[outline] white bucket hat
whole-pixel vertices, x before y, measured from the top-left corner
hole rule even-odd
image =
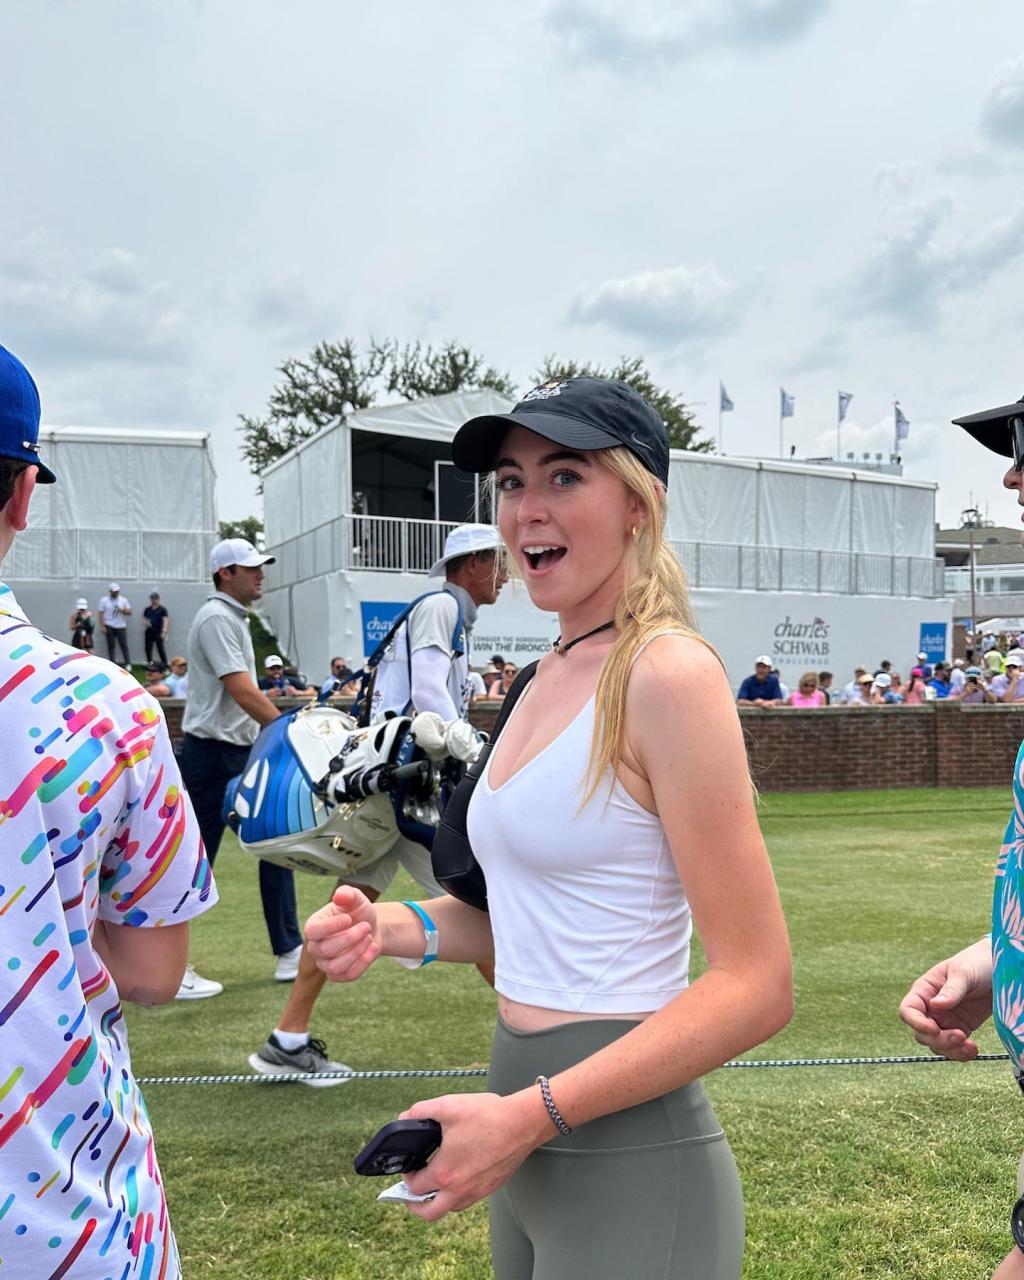
[[[464,524],[453,529],[447,536],[443,554],[430,568],[428,576],[434,578],[444,576],[446,567],[451,560],[473,553],[495,550],[502,546],[501,535],[495,526],[483,524]]]

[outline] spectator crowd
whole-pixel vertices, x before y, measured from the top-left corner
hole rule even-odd
[[[969,705],[1024,702],[1024,630],[1018,635],[966,635],[966,658],[930,663],[927,654],[919,651],[906,676],[893,669],[892,661],[883,658],[874,669],[859,664],[842,688],[833,688],[834,674],[827,670],[807,670],[791,688],[767,653],[754,658],[754,671],[741,682],[736,704],[763,709],[916,705],[933,701],[956,701]],[[85,597],[78,597],[69,619],[70,643],[75,648],[92,652],[96,647],[96,634],[103,636],[108,658],[130,668],[128,622],[134,611],[114,581],[94,613]],[[171,618],[156,589],[143,612],[143,639],[146,656],[145,687],[156,698],[188,698],[188,659],[181,654],[167,658],[166,642]],[[271,698],[355,697],[360,681],[344,656],[332,657],[329,672],[320,684],[311,683],[299,669],[274,653],[265,658],[257,687]],[[517,675],[519,667],[496,652],[481,669],[469,671],[470,703],[500,706]]]
[[[833,689],[833,673],[828,671],[805,671],[794,688],[787,687],[767,653],[754,658],[754,671],[743,680],[737,695],[738,706],[767,709],[791,707],[803,708],[914,705],[935,701],[960,702],[969,705],[1024,702],[1024,632],[1015,637],[985,637],[981,664],[974,664],[973,638],[968,633],[967,658],[930,663],[927,654],[919,651],[907,677],[894,670],[891,660],[883,659],[874,670],[857,664],[850,679],[840,690]]]

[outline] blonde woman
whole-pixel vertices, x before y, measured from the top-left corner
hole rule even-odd
[[[780,1030],[791,1014],[790,958],[785,926],[755,812],[741,731],[722,663],[694,629],[685,580],[664,533],[669,450],[662,420],[642,398],[622,383],[578,377],[536,388],[509,414],[473,419],[456,436],[452,457],[465,471],[494,472],[500,496],[498,522],[509,554],[537,607],[560,618],[561,640],[541,661],[496,745],[469,808],[468,833],[488,880],[490,916],[451,898],[419,904],[437,930],[439,959],[495,963],[499,1013],[487,1093],[434,1098],[414,1105],[404,1116],[439,1120],[443,1143],[427,1169],[405,1177],[411,1189],[438,1194],[409,1211],[431,1221],[490,1196],[492,1253],[497,1280],[536,1278],[737,1280],[743,1253],[743,1200],[730,1149],[700,1083],[700,1077]],[[306,925],[320,967],[335,980],[354,980],[382,953],[413,960],[424,957],[425,923],[404,904],[372,904],[346,887]],[[688,981],[691,918],[700,933],[709,963],[697,981]]]
[[[827,705],[827,700],[825,694],[819,686],[818,672],[808,671],[800,677],[798,688],[791,693],[786,705],[803,708],[815,708]]]

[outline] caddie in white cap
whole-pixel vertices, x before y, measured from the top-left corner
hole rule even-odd
[[[487,524],[464,524],[452,530],[446,539],[443,553],[429,570],[431,578],[445,577],[445,585],[418,598],[396,631],[377,669],[371,702],[371,719],[377,720],[390,710],[400,714],[433,713],[445,723],[467,718],[470,700],[470,636],[480,606],[494,603],[508,575],[495,555],[503,543],[497,529]],[[309,1037],[313,1009],[325,980],[309,953],[304,951],[299,973],[277,1025],[261,1048],[249,1058],[250,1067],[263,1074],[289,1074],[298,1071],[346,1070],[328,1057],[322,1039]],[[443,891],[433,878],[429,851],[402,836],[388,854],[362,869],[358,878],[341,882],[357,885],[373,901],[387,889],[402,866],[431,898],[443,896]]]

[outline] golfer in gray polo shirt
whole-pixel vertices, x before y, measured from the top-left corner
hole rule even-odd
[[[225,826],[222,815],[226,783],[243,770],[259,728],[279,717],[279,708],[257,687],[254,649],[249,628],[249,606],[263,595],[263,565],[275,562],[245,539],[235,538],[219,542],[211,551],[210,564],[215,589],[194,617],[188,640],[190,683],[183,724],[180,770],[194,807],[209,860],[214,862]],[[285,982],[295,977],[302,943],[296,912],[293,872],[261,860],[259,864],[260,891],[271,944],[278,961],[275,977]],[[220,994],[222,984],[200,977],[190,966],[178,998],[197,999]]]

